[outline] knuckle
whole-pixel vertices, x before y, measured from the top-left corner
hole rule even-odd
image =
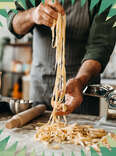
[[[40,24],[44,23],[43,22],[43,20],[41,16],[40,15],[37,19],[37,20],[39,23]]]
[[[50,23],[52,20],[48,15],[48,22]]]
[[[53,15],[54,13],[52,9],[49,9],[49,14]]]

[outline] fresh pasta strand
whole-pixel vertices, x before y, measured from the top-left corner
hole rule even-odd
[[[65,96],[66,86],[66,78],[65,59],[65,40],[66,20],[66,15],[62,16],[60,15],[62,14],[58,14],[58,18],[56,22],[55,20],[51,29],[52,31],[52,44],[53,48],[56,48],[56,77],[55,84],[53,92],[53,95],[51,99],[51,104],[54,105],[50,118],[47,124],[45,124],[40,127],[38,127],[37,132],[35,136],[36,140],[49,143],[55,142],[58,143],[68,143],[77,145],[81,145],[83,147],[88,150],[91,146],[98,152],[100,151],[99,145],[100,141],[104,146],[110,148],[109,143],[108,145],[107,135],[109,135],[105,130],[101,129],[97,129],[90,125],[79,125],[75,123],[76,124],[67,124],[66,116],[63,116],[65,122],[61,122],[61,118],[55,114],[58,109],[60,109],[65,112],[67,108],[66,109],[66,105],[63,102]],[[55,33],[55,27],[56,29],[56,36]],[[116,135],[112,135],[113,137],[115,136],[116,138]]]
[[[51,104],[55,106],[54,107],[50,118],[50,122],[52,119],[52,122],[58,122],[59,120],[59,118],[55,115],[56,111],[60,108],[63,112],[64,110],[63,106],[64,108],[63,100],[65,95],[66,85],[66,77],[65,60],[65,38],[66,22],[66,15],[62,16],[60,15],[62,14],[58,14],[58,19],[56,23],[55,20],[52,29],[51,27],[52,31],[52,42],[53,48],[56,48],[56,77],[55,84],[53,92],[53,95],[51,100]],[[55,24],[56,26],[56,39],[55,36]],[[65,123],[66,121],[66,117],[64,117]],[[55,43],[53,46],[53,42],[55,41]]]

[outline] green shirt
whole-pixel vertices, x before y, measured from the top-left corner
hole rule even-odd
[[[91,59],[96,60],[101,63],[102,67],[102,71],[101,71],[102,73],[107,64],[109,60],[110,56],[111,55],[115,44],[116,38],[116,28],[112,28],[112,27],[116,21],[116,16],[112,17],[110,20],[106,21],[105,20],[108,14],[109,8],[100,15],[98,15],[99,7],[100,7],[100,3],[91,11],[89,11],[90,23],[88,36],[87,40],[88,40],[86,44],[86,52],[84,55],[82,62],[86,60]],[[11,9],[9,12],[9,16],[7,20],[8,25],[8,29],[19,39],[24,36],[20,35],[19,35],[14,32],[12,25],[12,21],[13,19],[16,14]],[[17,11],[21,11],[24,10],[21,6],[21,5],[16,2],[16,7]],[[27,0],[26,3],[27,10],[28,9],[33,7],[31,3]],[[87,7],[90,7],[90,1],[88,2],[89,6]],[[33,28],[29,31],[32,32]]]

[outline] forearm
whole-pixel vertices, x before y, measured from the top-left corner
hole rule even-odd
[[[32,27],[36,24],[37,25],[44,25],[48,27],[52,27],[54,20],[57,20],[58,14],[58,13],[62,13],[60,14],[64,15],[64,10],[62,6],[56,1],[53,3],[50,2],[52,1],[46,1],[46,3],[40,3],[37,7],[24,11],[20,11],[14,16],[13,17],[11,16],[10,22],[7,23],[9,23],[8,26],[10,31],[17,37],[18,35],[22,37],[24,35],[30,31]]]
[[[14,32],[19,35],[23,35],[29,32],[29,30],[33,27],[34,23],[33,20],[32,15],[34,8],[24,11],[21,11],[16,15],[15,16],[12,23]]]
[[[80,89],[84,89],[83,88],[88,82],[89,81],[94,77],[98,75],[100,73],[101,69],[102,68],[100,63],[98,61],[92,60],[87,60],[84,62],[83,63],[80,68],[75,78],[79,80],[80,80],[81,84],[82,84],[82,88]]]

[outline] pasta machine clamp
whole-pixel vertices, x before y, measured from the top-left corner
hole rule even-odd
[[[107,105],[106,115],[105,116],[107,120],[112,119],[116,119],[116,91],[113,87],[108,85],[97,84],[95,85],[90,85],[86,86],[84,90],[83,89],[83,94],[88,96],[92,96],[96,97],[105,98]]]

